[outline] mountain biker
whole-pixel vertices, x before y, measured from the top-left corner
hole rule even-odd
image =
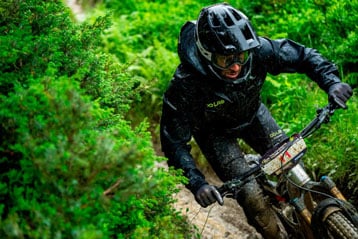
[[[188,180],[187,188],[191,190],[197,202],[204,208],[216,201],[223,205],[223,199],[215,187],[207,183],[204,176],[198,169],[190,152],[191,148],[189,142],[193,136],[200,149],[220,179],[226,181],[245,173],[249,167],[237,142],[239,138],[243,140],[258,153],[262,154],[288,137],[277,124],[266,107],[261,101],[260,95],[267,73],[274,75],[281,73],[304,73],[328,94],[329,100],[341,108],[346,108],[346,101],[352,96],[352,90],[349,85],[340,81],[336,66],[325,59],[315,49],[309,48],[288,39],[273,40],[257,36],[247,17],[240,11],[228,4],[223,3],[209,6],[202,9],[197,20],[185,22],[180,32],[178,47],[178,54],[181,61],[164,95],[160,129],[162,148],[170,166],[181,169]],[[269,206],[258,183],[253,179],[243,187],[237,198],[249,220],[265,238],[287,238],[287,234],[282,228],[279,220]]]

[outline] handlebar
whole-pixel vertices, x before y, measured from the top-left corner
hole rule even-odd
[[[330,121],[330,118],[338,107],[329,102],[327,105],[322,108],[316,109],[316,116],[299,134],[302,138],[306,138],[312,134],[318,129],[319,129],[321,125]],[[254,175],[261,171],[263,173],[260,165],[257,166],[250,169],[250,170],[239,177],[234,179],[230,181],[225,182],[222,186],[217,188],[220,193],[223,197],[232,195],[233,197],[239,191],[242,186],[252,179],[250,176]]]
[[[332,116],[334,112],[337,107],[331,103],[329,103],[329,104],[322,108],[316,110],[317,116],[316,114],[316,118],[311,121],[300,133],[300,136],[301,134],[302,138],[305,138],[309,136],[318,129],[320,128],[320,127],[323,123],[327,123],[330,121],[330,117]]]

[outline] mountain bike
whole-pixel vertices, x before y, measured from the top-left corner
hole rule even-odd
[[[328,123],[336,108],[331,103],[324,107],[317,110],[316,117],[299,133],[293,135],[288,139],[266,153],[262,157],[258,156],[249,157],[250,170],[240,177],[225,183],[217,189],[223,197],[231,197],[236,198],[242,186],[254,177],[262,187],[265,195],[269,196],[271,206],[281,220],[291,238],[306,239],[358,239],[358,214],[355,208],[344,196],[333,181],[329,176],[323,176],[318,180],[313,180],[309,175],[303,164],[302,159],[307,150],[307,146],[304,140],[319,128],[323,123]]]

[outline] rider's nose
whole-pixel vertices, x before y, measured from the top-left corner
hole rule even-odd
[[[228,68],[231,70],[235,71],[239,71],[241,69],[241,65],[237,64],[233,64]]]

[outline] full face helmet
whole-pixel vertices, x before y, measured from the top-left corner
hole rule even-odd
[[[215,77],[221,80],[228,81],[225,77],[221,76],[220,71],[234,64],[240,64],[242,67],[242,71],[236,80],[229,82],[239,83],[248,80],[251,74],[252,56],[251,50],[261,45],[247,17],[240,11],[225,3],[222,4],[216,4],[202,9],[197,20],[195,36],[196,45],[201,56],[207,64],[208,68]]]

